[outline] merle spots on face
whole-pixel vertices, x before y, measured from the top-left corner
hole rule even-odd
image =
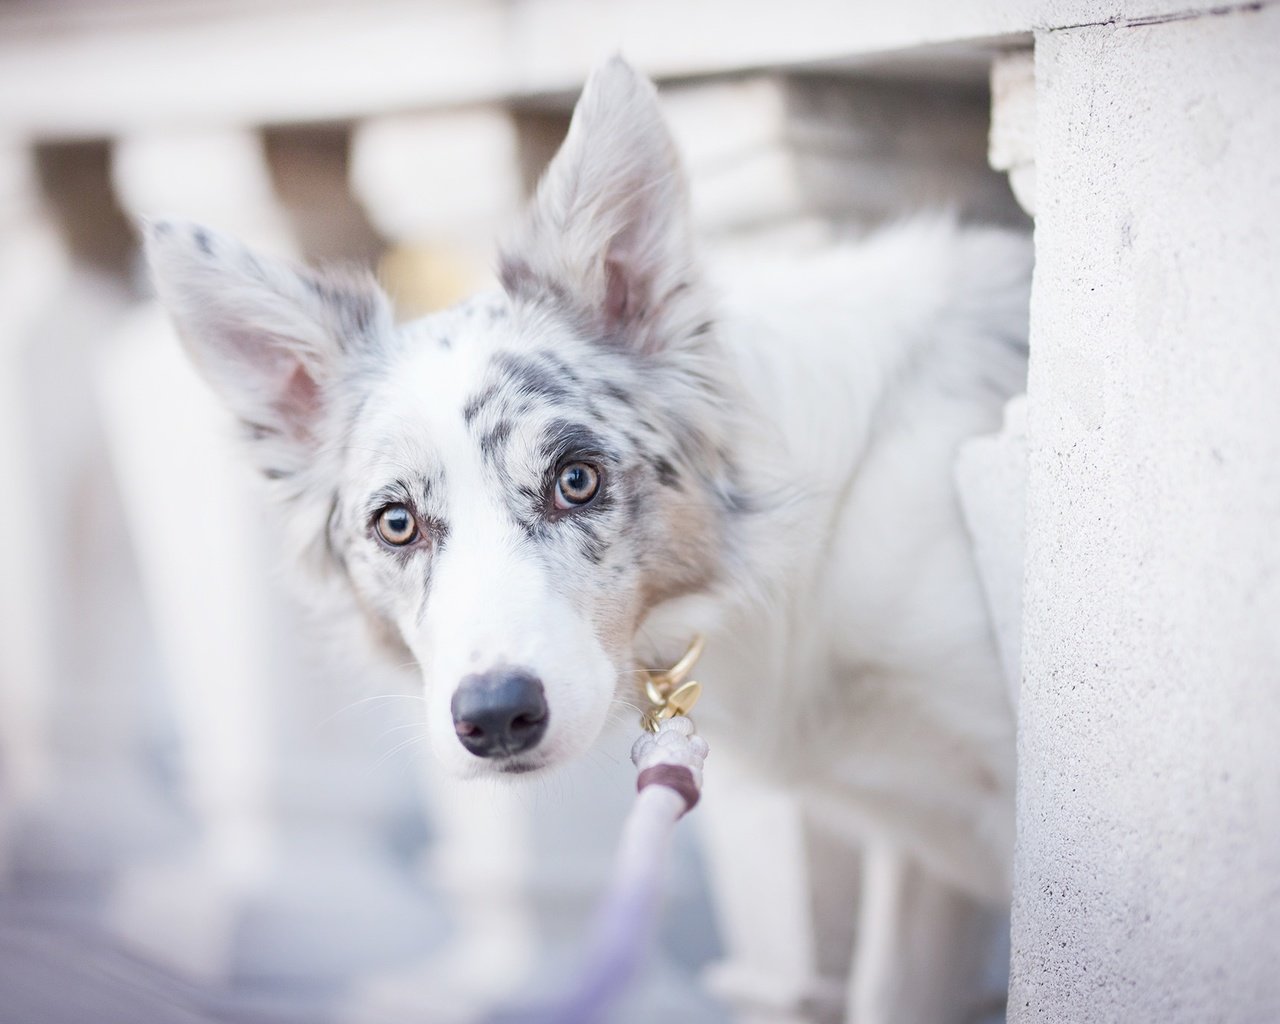
[[[546,503],[546,492],[542,489],[525,485],[516,489],[521,512],[515,517],[528,538],[535,540],[542,536],[546,525],[544,519]]]
[[[607,548],[606,544],[593,524],[584,521],[579,523],[576,531],[581,551],[588,560],[597,565],[602,562]]]
[[[339,501],[339,494],[335,492],[330,496],[328,512],[326,516],[324,532],[324,543],[327,554],[344,574],[349,575],[346,560],[337,536],[340,524]]]
[[[404,504],[423,512],[430,506],[433,494],[437,488],[444,488],[444,470],[437,470],[434,477],[414,474],[412,478],[395,480],[371,493],[364,502],[364,514],[371,524],[374,517],[389,505]]]
[[[512,431],[512,423],[508,420],[501,420],[481,437],[480,445],[482,453],[487,457],[491,458],[504,446]]]
[[[590,429],[580,424],[564,420],[556,420],[548,426],[541,446],[543,454],[549,464],[557,464],[569,461],[585,461],[602,463],[606,465],[616,464],[620,458],[620,454]]]
[[[492,359],[489,382],[464,405],[463,414],[465,423],[475,431],[481,430],[476,420],[490,408],[496,408],[494,415],[501,417],[496,424],[490,418],[483,433],[476,433],[482,453],[492,461],[498,456],[515,428],[513,421],[530,412],[539,402],[563,402],[581,388],[581,380],[561,358],[549,353],[525,354],[502,351]],[[598,411],[589,399],[583,398],[586,414],[597,417]]]
[[[561,380],[570,385],[580,387],[582,383],[581,379],[568,363],[554,352],[544,352],[540,355],[542,360]]]
[[[464,422],[469,426],[476,417],[495,397],[499,391],[498,385],[492,383],[468,400],[463,411]]]
[[[601,385],[605,393],[612,399],[626,406],[631,407],[634,403],[634,399],[631,393],[613,381],[605,380]]]
[[[424,623],[429,606],[433,580],[434,559],[425,559],[422,566],[422,580],[419,595],[419,603],[415,615],[415,620],[420,627]]]
[[[667,488],[680,489],[680,474],[670,460],[660,455],[653,457],[649,462],[657,475],[659,483]]]
[[[213,251],[212,243],[207,231],[202,228],[197,228],[194,233],[193,239],[201,252],[206,256],[213,256]]]
[[[552,360],[546,357],[536,358],[507,353],[502,353],[493,360],[496,366],[513,387],[525,393],[555,400],[566,398],[570,392],[564,380],[564,374],[551,364]]]
[[[626,510],[629,522],[634,523],[640,519],[642,515],[644,506],[644,497],[642,491],[637,488],[632,488],[627,491],[626,500]]]
[[[438,340],[439,347],[446,350],[450,350],[452,347],[452,340],[447,336],[441,336]]]

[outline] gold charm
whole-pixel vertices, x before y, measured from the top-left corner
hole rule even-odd
[[[701,684],[696,681],[687,679],[703,650],[704,638],[698,634],[675,665],[665,670],[647,670],[648,679],[643,686],[645,696],[652,707],[642,716],[642,727],[651,732],[656,731],[661,721],[680,715],[687,715],[697,702],[701,692]]]

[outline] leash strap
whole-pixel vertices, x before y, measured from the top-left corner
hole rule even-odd
[[[699,802],[704,763],[709,751],[706,741],[698,735],[687,711],[697,697],[697,683],[684,681],[702,647],[699,637],[674,669],[651,674],[651,707],[642,720],[643,730],[630,752],[637,771],[637,798],[625,822],[609,886],[598,915],[587,962],[571,994],[554,1006],[504,1013],[491,1020],[495,1024],[602,1024],[610,1007],[622,996],[645,952],[656,926],[667,854],[676,823]]]

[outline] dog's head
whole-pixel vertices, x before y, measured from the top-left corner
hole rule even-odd
[[[638,627],[656,604],[709,587],[719,569],[727,515],[736,501],[725,441],[710,302],[691,253],[685,183],[651,84],[617,58],[594,74],[579,101],[570,132],[500,263],[503,289],[403,327],[394,325],[387,299],[370,277],[304,271],[269,261],[203,228],[160,221],[147,225],[147,248],[157,286],[197,367],[248,430],[255,459],[283,500],[298,558],[345,591],[391,642],[411,652],[425,676],[433,747],[459,775],[527,771],[565,760],[595,741],[615,696],[635,686],[633,644]]]

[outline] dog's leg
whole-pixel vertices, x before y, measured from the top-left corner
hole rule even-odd
[[[839,1021],[843,1015],[845,977],[852,951],[858,884],[857,855],[846,842],[818,826],[795,791],[743,773],[721,744],[715,747],[715,771],[708,774],[704,800],[696,812],[702,826],[710,880],[725,948],[725,959],[708,971],[708,987],[733,1007],[741,1024],[814,1024]]]
[[[991,975],[1001,973],[993,961],[999,954],[1001,929],[1007,928],[1007,916],[989,909],[970,896],[924,871],[896,848],[883,844],[868,844],[863,853],[863,886],[858,925],[859,936],[849,986],[849,1024],[971,1024],[1002,1019],[1003,984]]]

